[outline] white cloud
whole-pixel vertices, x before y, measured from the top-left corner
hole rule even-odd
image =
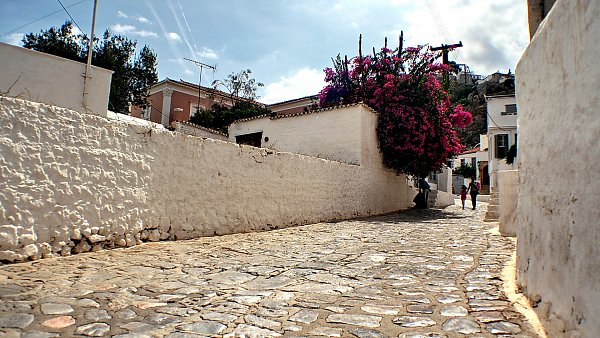
[[[123,34],[132,32],[136,30],[136,27],[132,25],[128,25],[117,24],[110,26],[111,29],[114,33]]]
[[[265,93],[260,101],[264,103],[269,104],[316,94],[325,86],[324,78],[324,74],[322,71],[312,68],[305,67],[296,71],[296,72],[287,77],[280,77],[278,81],[266,85],[264,91]]]
[[[169,32],[165,34],[166,38],[172,41],[181,42],[182,40],[178,33],[174,32]]]
[[[444,1],[428,0],[430,6],[415,6],[405,15],[406,21],[404,29],[405,45],[411,46],[428,43],[435,46],[445,43],[455,43],[462,41],[464,47],[458,49],[450,54],[450,59],[460,63],[466,63],[472,70],[478,74],[486,75],[499,70],[504,72],[515,66],[528,42],[527,17],[526,6],[519,0],[499,0],[495,2],[481,1],[448,0]],[[397,37],[401,29],[384,32],[388,37]],[[437,20],[433,19],[432,11],[436,16]]]
[[[152,31],[140,30],[135,26],[131,25],[116,24],[111,26],[110,27],[111,31],[118,34],[131,35],[135,35],[143,37],[158,37],[158,34]]]
[[[2,41],[8,44],[14,45],[17,46],[21,46],[22,44],[22,40],[25,34],[23,33],[15,33],[7,35],[3,39],[2,37]]]
[[[141,30],[133,32],[134,35],[138,35],[144,37],[158,37],[158,34],[152,31]]]
[[[202,51],[198,52],[198,57],[202,58],[213,59],[218,59],[219,57],[219,52],[206,47],[203,47]]]
[[[136,18],[139,22],[151,24],[152,22],[148,19],[142,16],[139,16]]]
[[[142,23],[152,24],[152,22],[148,19],[140,15],[135,16],[131,16],[119,10],[118,12],[117,10],[117,16],[118,18],[131,19],[129,18],[134,19]]]

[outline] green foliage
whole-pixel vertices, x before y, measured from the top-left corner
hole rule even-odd
[[[86,60],[85,55],[81,41],[82,36],[73,33],[73,26],[72,22],[68,21],[59,28],[53,27],[46,31],[42,31],[40,34],[28,33],[22,40],[24,48],[32,49],[72,60],[83,62]],[[85,47],[85,51],[87,51],[87,47]]]
[[[109,101],[109,109],[116,112],[125,114],[129,114],[129,105],[133,104],[144,107],[147,103],[147,93],[150,86],[158,81],[156,66],[156,54],[145,45],[135,59],[135,51],[137,42],[121,35],[114,35],[107,29],[101,39],[95,38],[92,56],[92,64],[113,71]],[[67,21],[59,28],[53,27],[46,31],[42,31],[38,34],[31,33],[26,35],[23,40],[23,47],[85,63],[87,58],[88,42],[88,36],[73,34],[73,22]]]
[[[250,77],[251,72],[250,68],[239,72],[230,74],[225,80],[215,80],[213,83],[214,88],[222,87],[226,89],[230,96],[231,101],[234,102],[233,106],[229,106],[221,104],[215,104],[208,109],[201,109],[189,118],[189,122],[227,133],[227,127],[236,120],[271,113],[271,111],[263,106],[253,101],[258,98],[257,91],[258,87],[262,87],[263,84]]]
[[[464,177],[475,177],[476,175],[476,168],[471,165],[466,163],[462,163],[458,168],[454,169],[453,170],[453,174],[461,175]]]
[[[236,120],[271,113],[269,109],[250,101],[238,101],[231,107],[220,104],[215,104],[209,109],[202,109],[190,117],[189,122],[224,132],[227,132],[227,127]]]
[[[473,122],[464,128],[457,128],[457,132],[462,144],[469,148],[475,147],[480,142],[479,135],[487,133],[487,112],[486,108],[485,95],[495,95],[503,93],[514,93],[514,79],[506,76],[498,80],[492,78],[482,82],[474,83],[460,83],[456,81],[452,82],[449,91],[452,104],[461,104],[467,110],[472,113]]]

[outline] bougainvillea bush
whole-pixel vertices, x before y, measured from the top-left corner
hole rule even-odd
[[[452,106],[448,95],[438,80],[447,69],[445,65],[434,62],[439,55],[428,51],[425,47],[400,49],[394,51],[383,47],[380,52],[365,56],[360,55],[349,60],[338,57],[334,60],[334,68],[325,68],[327,86],[320,93],[320,107],[363,102],[378,112],[378,123],[377,130],[379,147],[383,155],[384,164],[396,172],[423,177],[434,171],[439,170],[446,161],[464,150],[454,128],[462,128],[471,122],[473,116],[459,105]]]

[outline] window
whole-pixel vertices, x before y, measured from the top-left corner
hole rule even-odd
[[[141,118],[145,120],[150,120],[151,116],[152,107],[152,103],[153,102],[149,101],[148,106],[142,109],[141,114]]]
[[[256,147],[261,147],[262,136],[262,132],[258,132],[256,133],[246,134],[242,135],[238,135],[234,138],[236,138],[236,143],[240,144],[244,144]]]
[[[473,168],[477,168],[477,161],[476,157],[472,157],[471,160],[471,165]]]
[[[459,160],[461,161],[461,166],[464,166],[466,164],[466,160],[464,159]]]
[[[500,115],[516,115],[517,113],[517,105],[515,104],[509,104],[505,105],[505,111],[500,113],[502,114]]]
[[[498,134],[496,135],[495,136],[495,142],[496,158],[505,158],[507,154],[508,146],[509,135],[507,134]]]

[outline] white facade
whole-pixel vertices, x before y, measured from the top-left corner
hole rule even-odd
[[[480,170],[487,169],[486,167],[488,162],[488,140],[487,135],[480,135],[480,141],[479,145],[472,149],[467,150],[459,155],[451,161],[452,163],[452,169],[455,170],[460,167],[464,163],[473,166],[476,172],[476,181],[479,181],[482,185],[485,183]],[[468,185],[470,178],[468,177],[459,178],[462,176],[454,175],[453,182],[453,193],[458,194],[462,185]]]
[[[87,86],[88,90],[87,105],[83,106],[83,84],[86,65],[82,63],[40,52],[3,43],[0,44],[0,91],[10,97],[15,97],[71,109],[82,113],[87,112],[106,117],[108,106],[112,71],[92,66]]]
[[[376,131],[377,119],[376,113],[364,104],[355,104],[342,107],[281,116],[272,116],[264,115],[259,117],[239,120],[229,126],[229,140],[234,143],[240,136],[252,134],[260,135],[260,147],[282,151],[314,156],[350,164],[361,165],[382,166],[381,155],[378,148]]]
[[[488,162],[491,188],[497,187],[497,172],[501,170],[509,170],[516,169],[516,160],[512,165],[506,164],[505,157],[510,147],[517,142],[517,103],[515,95],[504,95],[486,96],[487,106],[487,120],[488,130],[487,134],[488,140]]]
[[[524,294],[535,301],[539,315],[545,320],[548,337],[598,337],[600,330],[600,226],[600,148],[598,144],[600,136],[600,64],[597,59],[600,54],[600,1],[584,0],[558,0],[535,34],[518,65],[516,75],[519,110],[519,192],[517,212],[517,267],[518,283]]]

